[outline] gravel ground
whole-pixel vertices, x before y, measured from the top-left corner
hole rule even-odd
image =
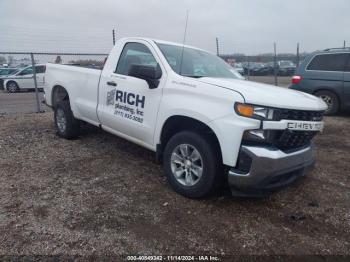
[[[11,93],[5,92],[7,91],[0,90],[0,115],[8,114],[25,113],[32,113],[37,112],[37,106],[35,92],[29,92]],[[39,92],[39,98],[41,111],[47,109],[47,107],[40,102],[43,100],[43,92]]]
[[[85,126],[80,139],[68,141],[57,137],[52,118],[52,112],[42,114],[0,115],[0,255],[103,255],[156,254],[206,254],[223,256],[251,254],[275,254],[298,255],[312,254],[327,255],[331,254],[350,255],[350,157],[349,116],[327,118],[325,132],[316,138],[317,150],[317,163],[315,169],[308,176],[287,189],[261,200],[248,200],[233,198],[223,194],[202,200],[190,200],[176,194],[167,185],[161,167],[155,163],[153,153],[93,127]]]

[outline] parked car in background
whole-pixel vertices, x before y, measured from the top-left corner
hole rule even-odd
[[[26,90],[35,89],[35,86],[33,76],[33,66],[29,66],[25,68],[10,76],[6,77],[6,79],[4,79],[4,86],[9,93],[17,92],[21,90]],[[36,73],[36,77],[38,88],[42,90],[44,86],[44,78],[46,67],[47,66],[43,64],[39,64],[35,66]]]
[[[10,75],[14,73],[20,69],[17,68],[0,68],[0,76],[5,76]]]
[[[3,90],[4,88],[4,84],[3,86],[4,79],[8,76],[16,73],[19,69],[17,68],[0,68],[0,90]]]
[[[250,62],[244,64],[244,73],[245,75],[260,76],[264,76],[269,75],[269,68],[266,64],[257,62]]]
[[[275,67],[274,62],[269,62],[265,63],[265,65],[268,69],[268,74],[270,75],[274,75],[274,69]]]
[[[235,63],[233,68],[239,73],[242,75],[244,74],[244,69],[242,65],[242,63]]]
[[[290,76],[294,75],[296,69],[296,65],[291,61],[287,60],[281,60],[283,61],[278,61],[277,66],[278,70],[277,72],[279,76]]]
[[[301,63],[292,79],[291,89],[297,90],[316,95],[324,100],[328,106],[326,114],[333,115],[341,110],[350,109],[350,48],[335,48],[333,49],[327,49],[323,51],[318,51],[310,55]]]

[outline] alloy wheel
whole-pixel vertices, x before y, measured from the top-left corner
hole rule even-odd
[[[8,87],[9,92],[13,92],[12,93],[17,91],[17,87],[16,84],[11,82],[8,86]]]
[[[203,172],[203,161],[201,156],[198,150],[194,146],[187,144],[179,144],[173,151],[171,155],[171,169],[174,176],[179,183],[185,186],[193,186],[198,183],[201,177]]]
[[[333,101],[332,97],[331,97],[327,95],[321,95],[320,98],[326,103],[328,107],[327,111],[331,109],[333,105]]]

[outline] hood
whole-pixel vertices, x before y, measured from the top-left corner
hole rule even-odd
[[[327,109],[327,105],[318,97],[305,93],[285,88],[245,80],[203,77],[203,78],[198,79],[198,81],[232,90],[241,94],[244,98],[246,103],[271,107],[291,109],[318,111]]]

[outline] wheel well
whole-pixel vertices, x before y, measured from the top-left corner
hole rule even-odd
[[[17,82],[13,80],[9,80],[6,84],[6,86],[7,88],[10,83],[14,83],[18,86]]]
[[[161,157],[165,147],[167,143],[170,139],[173,136],[177,133],[183,131],[193,131],[209,139],[213,144],[216,148],[218,152],[221,160],[222,158],[220,145],[217,137],[213,130],[209,126],[202,122],[198,120],[189,117],[183,116],[173,116],[168,118],[164,124],[162,130],[160,140],[160,145],[157,146],[157,160],[161,162]]]
[[[54,86],[52,93],[52,106],[54,109],[58,102],[65,101],[69,101],[69,97],[68,93],[64,87],[60,86]]]

